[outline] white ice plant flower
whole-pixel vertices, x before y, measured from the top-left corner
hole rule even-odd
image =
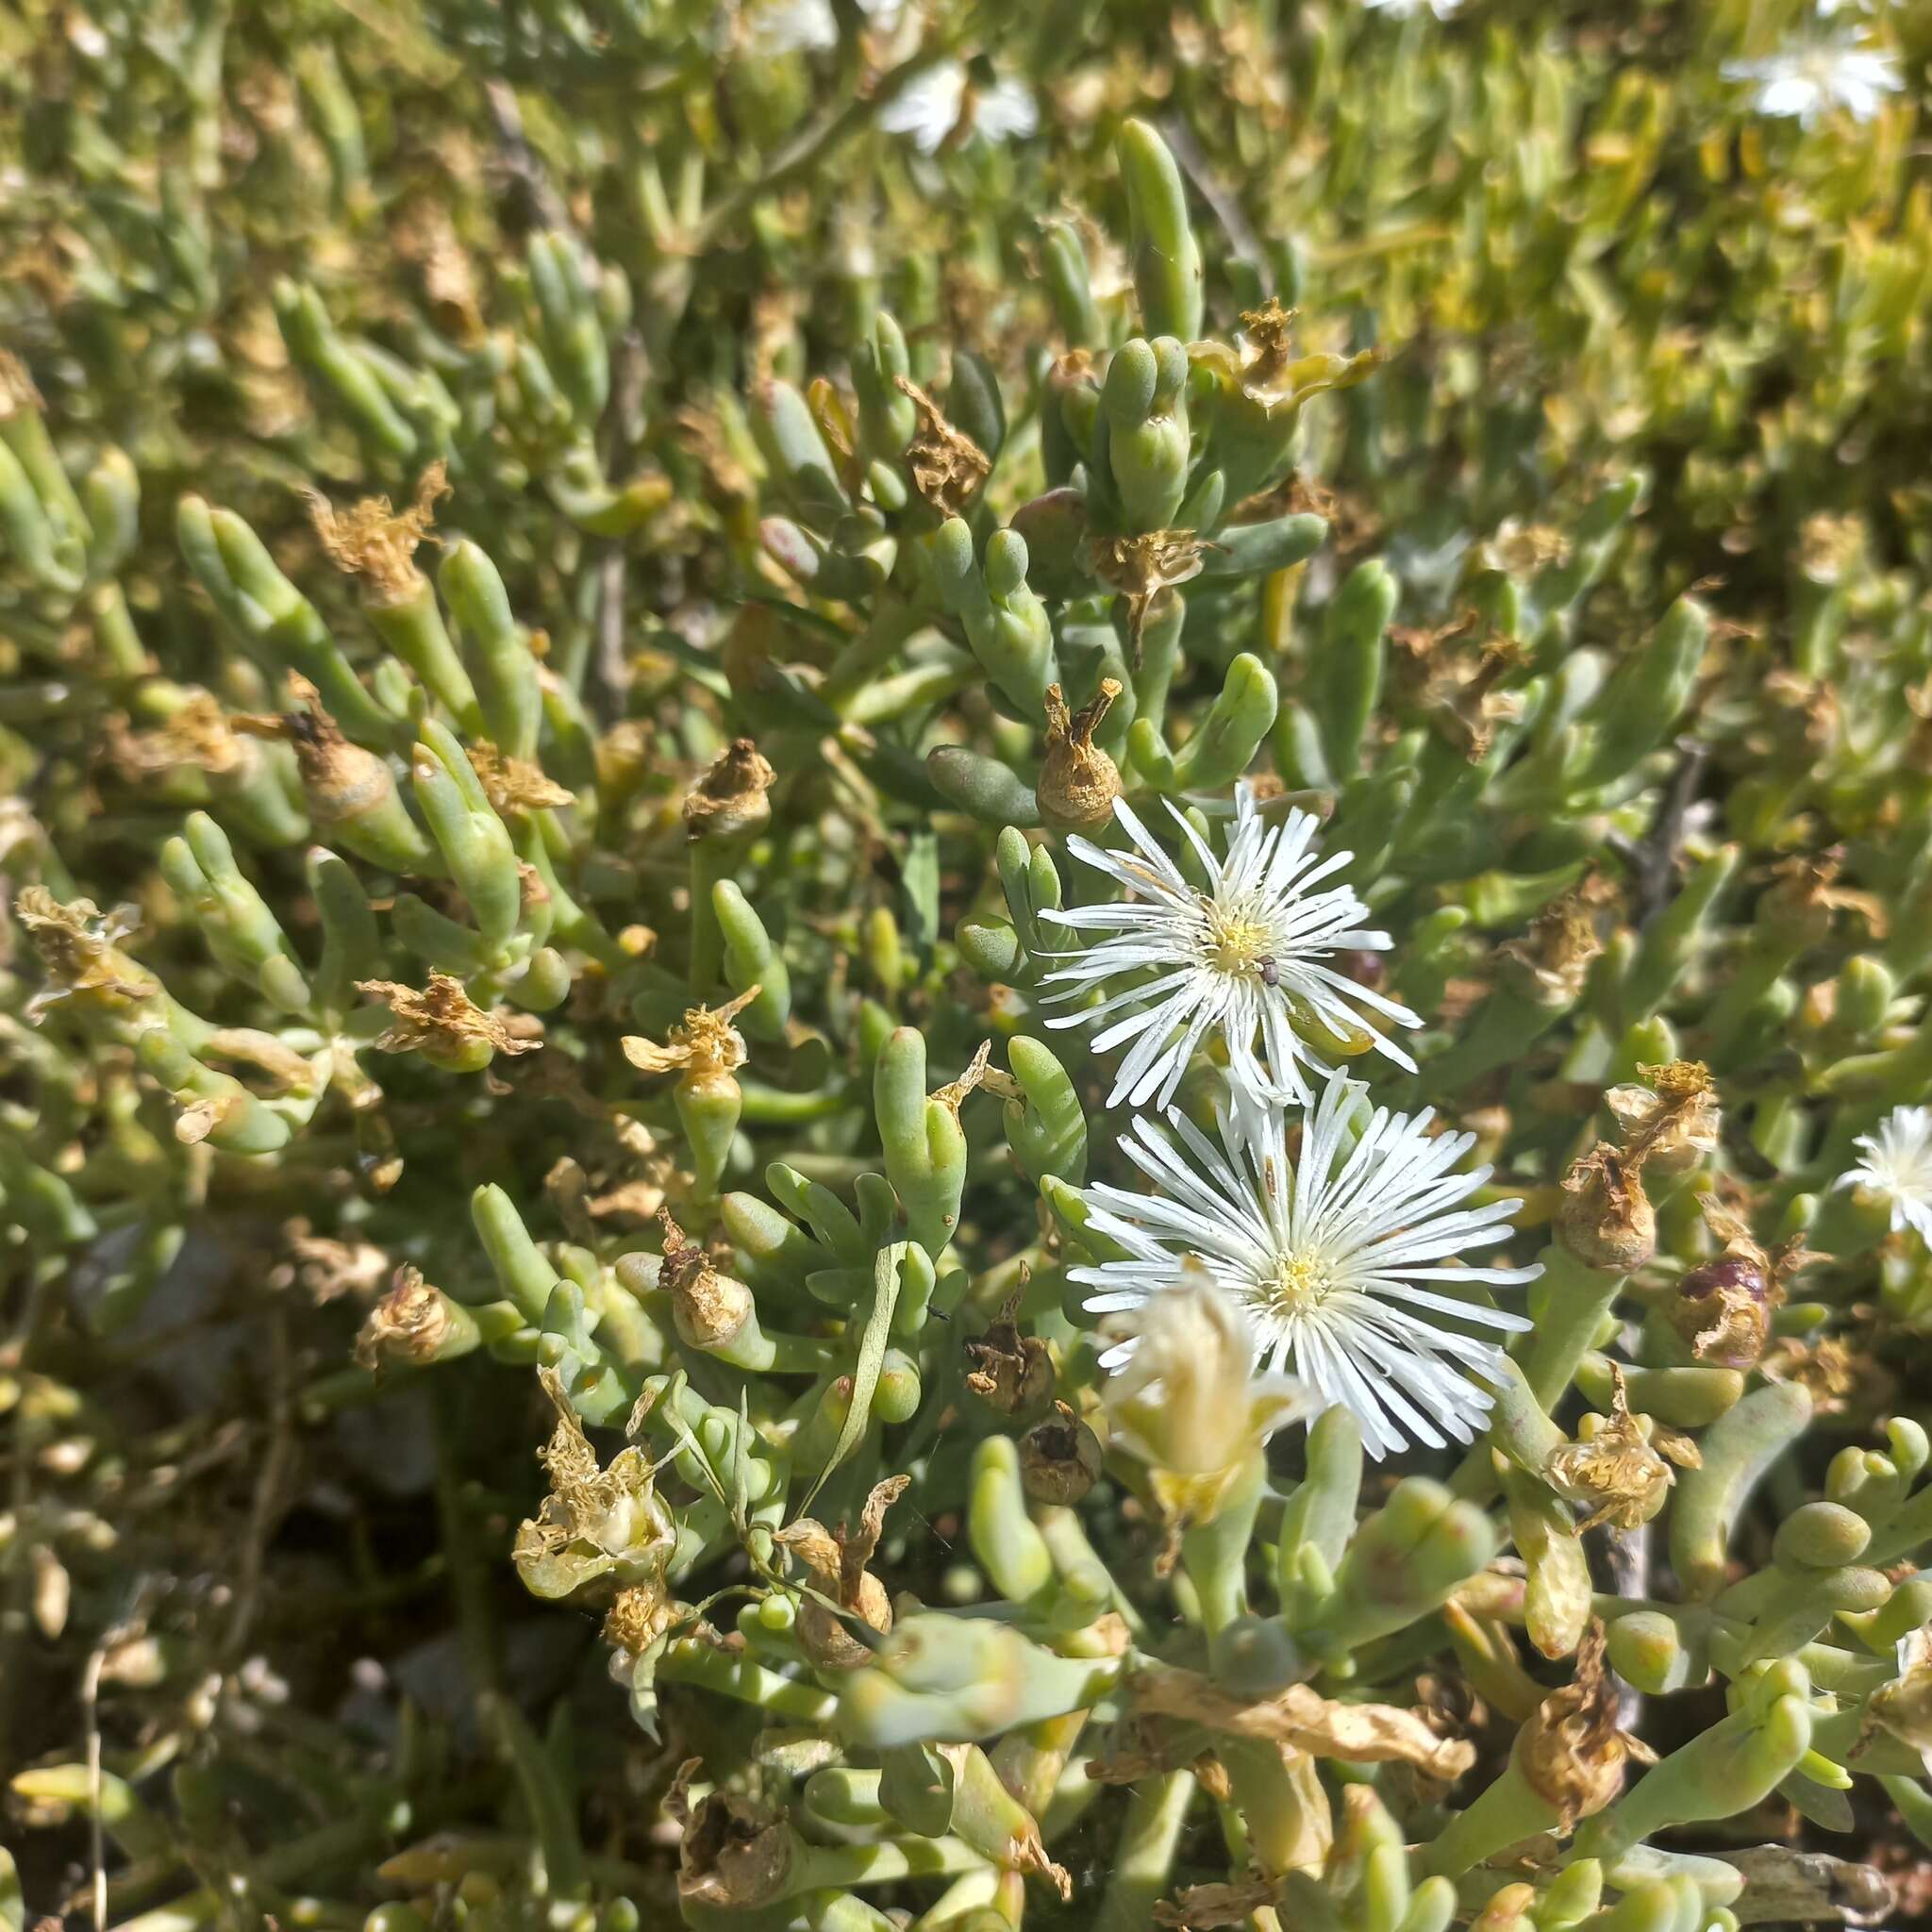
[[[1352,860],[1349,851],[1320,857],[1315,816],[1297,808],[1270,825],[1245,783],[1237,789],[1235,823],[1224,861],[1219,861],[1177,808],[1169,807],[1209,884],[1194,888],[1125,802],[1116,800],[1113,812],[1132,849],[1108,852],[1075,835],[1066,841],[1071,855],[1130,891],[1124,902],[1041,912],[1042,919],[1093,940],[1045,975],[1049,999],[1066,1003],[1115,983],[1098,1003],[1047,1020],[1053,1028],[1099,1024],[1092,1045],[1097,1053],[1128,1044],[1107,1105],[1165,1106],[1174,1098],[1192,1052],[1213,1038],[1224,1042],[1235,1085],[1306,1105],[1312,1096],[1307,1075],[1331,1072],[1307,1036],[1327,1034],[1356,1051],[1372,1048],[1411,1072],[1414,1061],[1381,1031],[1363,1024],[1358,1008],[1407,1028],[1422,1024],[1409,1009],[1349,977],[1328,962],[1341,951],[1388,951],[1390,936],[1363,925],[1368,908],[1351,888],[1337,883],[1316,890]]]
[[[775,58],[791,53],[820,51],[836,46],[839,39],[837,22],[828,0],[768,0],[768,4],[753,7],[746,16],[747,48],[756,58]]]
[[[840,27],[829,0],[754,0],[741,16],[747,50],[757,58],[774,58],[794,53],[822,52],[838,46]],[[859,8],[873,27],[883,34],[894,31],[903,14],[903,0],[858,0]]]
[[[1816,41],[1759,58],[1726,60],[1722,69],[1724,79],[1751,88],[1751,104],[1760,114],[1797,119],[1807,128],[1830,111],[1842,110],[1857,123],[1874,119],[1889,93],[1900,92],[1905,84],[1897,56],[1889,50],[1842,42]]]
[[[957,61],[942,62],[910,81],[879,113],[877,125],[887,132],[908,135],[923,154],[934,155],[963,122],[965,133],[975,133],[993,142],[1032,134],[1038,125],[1038,109],[1027,88],[1009,78],[997,78],[988,85],[970,85],[966,65]]]
[[[1890,1208],[1891,1230],[1899,1232],[1908,1225],[1932,1244],[1932,1107],[1898,1107],[1881,1122],[1874,1134],[1857,1137],[1854,1143],[1864,1158],[1835,1183],[1835,1188],[1858,1187],[1876,1197]]]
[[[1299,1158],[1289,1158],[1285,1111],[1237,1086],[1220,1118],[1220,1146],[1176,1112],[1167,1127],[1139,1118],[1119,1144],[1158,1191],[1143,1195],[1101,1183],[1085,1190],[1091,1230],[1125,1256],[1069,1270],[1071,1280],[1093,1291],[1083,1306],[1103,1318],[1125,1317],[1129,1332],[1099,1357],[1108,1369],[1132,1362],[1140,1344],[1133,1321],[1188,1265],[1201,1266],[1245,1311],[1258,1360],[1274,1373],[1288,1368],[1324,1400],[1353,1412],[1371,1454],[1474,1439],[1493,1400],[1470,1375],[1496,1376],[1502,1352],[1493,1335],[1527,1330],[1525,1318],[1429,1284],[1512,1286],[1536,1278],[1541,1268],[1457,1264],[1456,1257],[1507,1240],[1517,1199],[1468,1204],[1489,1179],[1491,1168],[1457,1169],[1474,1141],[1470,1133],[1429,1134],[1430,1113],[1410,1116],[1377,1108],[1357,1134],[1362,1087],[1337,1075],[1304,1120]]]
[[[1293,1377],[1255,1374],[1256,1346],[1249,1320],[1240,1303],[1214,1283],[1208,1271],[1194,1264],[1136,1307],[1134,1345],[1129,1358],[1102,1392],[1111,1441],[1148,1464],[1157,1495],[1173,1517],[1197,1523],[1209,1522],[1277,1427],[1310,1415],[1320,1405],[1318,1399]]]

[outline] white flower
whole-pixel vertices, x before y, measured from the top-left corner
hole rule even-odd
[[[1197,1523],[1208,1521],[1276,1428],[1312,1413],[1320,1403],[1299,1381],[1278,1374],[1255,1375],[1255,1341],[1243,1308],[1196,1265],[1138,1306],[1131,1357],[1103,1392],[1111,1441],[1151,1466],[1157,1493],[1172,1514]]]
[[[829,49],[838,43],[837,22],[828,0],[768,0],[768,4],[754,7],[747,14],[747,48],[757,58],[775,58],[791,53]]]
[[[878,125],[887,132],[908,134],[923,154],[934,155],[965,117],[968,130],[994,142],[1031,135],[1038,125],[1037,108],[1029,92],[1018,82],[1001,77],[986,87],[970,87],[964,64],[945,61],[913,79],[878,115]]]
[[[1422,10],[1424,3],[1438,20],[1448,20],[1459,9],[1462,0],[1361,0],[1365,9],[1384,12],[1394,18],[1409,18]]]
[[[1348,851],[1317,861],[1315,817],[1297,808],[1274,826],[1265,824],[1248,786],[1237,788],[1235,826],[1224,863],[1219,863],[1176,808],[1169,807],[1212,883],[1207,891],[1194,889],[1124,801],[1115,801],[1114,814],[1136,849],[1108,853],[1080,837],[1069,838],[1068,852],[1139,895],[1122,902],[1041,915],[1075,932],[1106,935],[1044,976],[1054,1000],[1074,1000],[1108,981],[1136,976],[1095,1005],[1047,1022],[1059,1028],[1107,1022],[1091,1043],[1100,1053],[1130,1041],[1107,1105],[1169,1104],[1193,1051],[1213,1036],[1224,1041],[1235,1084],[1306,1104],[1312,1095],[1303,1069],[1326,1076],[1330,1070],[1292,1024],[1297,1017],[1412,1071],[1415,1064],[1402,1049],[1359,1020],[1357,1007],[1410,1028],[1422,1023],[1407,1008],[1358,984],[1324,962],[1338,950],[1386,951],[1390,936],[1360,925],[1368,908],[1348,886],[1310,890],[1350,862]]]
[[[1491,1170],[1454,1171],[1474,1141],[1472,1134],[1428,1135],[1429,1113],[1410,1117],[1377,1108],[1357,1139],[1348,1131],[1362,1088],[1338,1075],[1307,1118],[1298,1162],[1288,1158],[1284,1112],[1237,1087],[1220,1122],[1221,1148],[1177,1113],[1167,1117],[1180,1143],[1148,1119],[1137,1120],[1120,1145],[1161,1193],[1140,1196],[1101,1183],[1086,1191],[1092,1228],[1130,1257],[1069,1270],[1073,1281],[1097,1291],[1084,1306],[1103,1317],[1141,1309],[1193,1260],[1241,1305],[1253,1328],[1257,1355],[1274,1372],[1290,1365],[1301,1380],[1356,1415],[1371,1454],[1474,1437],[1493,1400],[1465,1372],[1493,1376],[1501,1364],[1498,1343],[1465,1327],[1514,1333],[1532,1325],[1523,1318],[1421,1283],[1516,1285],[1537,1277],[1541,1268],[1454,1266],[1457,1255],[1507,1239],[1516,1199],[1463,1207]],[[1138,1341],[1131,1334],[1100,1356],[1109,1369],[1132,1358]]]
[[[1894,52],[1842,42],[1817,42],[1757,58],[1727,60],[1721,69],[1724,79],[1752,87],[1752,104],[1760,114],[1796,118],[1807,128],[1830,110],[1841,109],[1857,122],[1869,121],[1878,113],[1886,94],[1901,91],[1905,83]]]
[[[1865,1158],[1834,1184],[1837,1189],[1857,1185],[1882,1199],[1890,1207],[1890,1226],[1895,1233],[1909,1225],[1932,1244],[1932,1107],[1897,1108],[1879,1124],[1874,1134],[1857,1137],[1854,1143]]]

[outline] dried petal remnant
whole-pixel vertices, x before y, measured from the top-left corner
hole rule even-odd
[[[723,752],[683,805],[683,816],[689,840],[727,837],[759,831],[770,822],[771,812],[767,795],[776,773],[749,738],[740,738]]]
[[[438,458],[420,476],[413,504],[397,512],[386,495],[360,500],[345,511],[339,511],[317,491],[305,492],[314,528],[324,550],[341,572],[365,578],[377,603],[399,603],[413,594],[424,580],[413,562],[414,553],[434,523],[433,505],[449,491],[445,463]]]
[[[1092,742],[1095,732],[1123,688],[1115,678],[1103,678],[1096,695],[1076,713],[1070,714],[1060,685],[1050,685],[1045,694],[1047,743],[1035,791],[1042,821],[1057,831],[1088,830],[1107,821],[1122,790],[1119,770],[1110,756]]]
[[[913,381],[902,375],[895,378],[897,389],[913,402],[919,424],[905,454],[916,491],[928,507],[947,517],[964,512],[991,472],[991,461],[978,444],[950,423],[935,400]]]
[[[1643,1750],[1617,1728],[1617,1696],[1605,1666],[1606,1636],[1602,1623],[1592,1621],[1577,1651],[1574,1679],[1548,1695],[1518,1734],[1512,1756],[1518,1770],[1534,1791],[1558,1811],[1557,1831],[1567,1833],[1579,1822],[1610,1805],[1623,1790],[1626,1760]]]
[[[1612,1363],[1612,1412],[1609,1418],[1586,1416],[1578,1441],[1553,1451],[1545,1467],[1549,1479],[1565,1496],[1594,1507],[1578,1527],[1581,1531],[1607,1522],[1625,1531],[1637,1529],[1658,1512],[1674,1479],[1668,1458],[1689,1468],[1698,1466],[1702,1457],[1694,1443],[1674,1432],[1658,1430],[1649,1418],[1631,1415],[1623,1368]]]
[[[119,942],[139,928],[139,916],[130,906],[104,911],[85,897],[63,905],[41,885],[23,887],[12,908],[42,961],[49,982],[27,1002],[26,1017],[36,1019],[55,1003],[84,994],[113,1007],[149,998],[160,991],[159,983],[121,951]]]
[[[460,979],[432,969],[426,988],[419,991],[403,984],[385,981],[358,981],[358,991],[385,1001],[394,1020],[373,1042],[380,1051],[399,1053],[420,1050],[431,1057],[481,1065],[492,1052],[515,1056],[536,1050],[541,1043],[518,1020],[508,1020],[473,1004]]]
[[[867,1567],[881,1537],[886,1512],[911,1483],[903,1474],[877,1484],[869,1493],[857,1531],[842,1524],[834,1531],[813,1519],[804,1517],[775,1533],[774,1541],[793,1554],[808,1573],[818,1592],[882,1636],[890,1632],[893,1622],[890,1597],[883,1584]],[[871,1663],[874,1649],[850,1632],[845,1620],[824,1603],[807,1596],[800,1604],[797,1626],[799,1642],[820,1667],[848,1671]]]
[[[1708,1068],[1701,1061],[1675,1060],[1638,1068],[1644,1083],[1608,1088],[1604,1098],[1624,1134],[1625,1158],[1642,1163],[1648,1174],[1668,1178],[1683,1174],[1718,1147],[1722,1117]]]
[[[646,1074],[677,1072],[703,1076],[734,1072],[747,1061],[746,1041],[730,1023],[758,997],[760,989],[756,986],[716,1009],[702,1006],[691,1009],[671,1028],[668,1042],[661,1046],[641,1036],[625,1036],[621,1041],[626,1059]]]
[[[1264,1697],[1246,1699],[1229,1693],[1200,1674],[1175,1667],[1156,1666],[1133,1674],[1127,1685],[1135,1709],[1144,1714],[1179,1718],[1226,1734],[1287,1743],[1314,1757],[1339,1757],[1359,1762],[1403,1762],[1445,1781],[1453,1781],[1474,1763],[1474,1747],[1465,1740],[1443,1739],[1416,1712],[1392,1706],[1329,1700],[1302,1683]]]
[[[526,1587],[537,1596],[557,1600],[585,1591],[641,1588],[664,1596],[663,1577],[676,1541],[671,1513],[655,1491],[655,1467],[634,1444],[620,1450],[608,1466],[601,1466],[556,1372],[546,1368],[538,1373],[558,1416],[552,1436],[539,1457],[549,1477],[550,1491],[537,1516],[520,1525],[512,1558]]]
[[[1200,575],[1209,546],[1189,531],[1168,529],[1133,536],[1096,537],[1090,541],[1086,560],[1089,570],[1124,596],[1129,641],[1138,665],[1147,621],[1171,589]]]

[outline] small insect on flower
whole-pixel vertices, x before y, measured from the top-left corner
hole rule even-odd
[[[1340,1075],[1331,1079],[1307,1121],[1298,1160],[1288,1158],[1284,1111],[1238,1086],[1220,1120],[1220,1147],[1179,1114],[1169,1114],[1169,1130],[1141,1118],[1120,1141],[1124,1153],[1162,1191],[1141,1196],[1103,1183],[1085,1191],[1094,1231],[1125,1250],[1127,1257],[1069,1270],[1074,1282],[1095,1291],[1083,1305],[1091,1314],[1132,1319],[1192,1266],[1233,1297],[1251,1325],[1257,1360],[1295,1376],[1357,1417],[1371,1454],[1474,1438],[1493,1400],[1470,1375],[1495,1376],[1501,1353],[1491,1335],[1527,1329],[1525,1318],[1424,1284],[1516,1285],[1537,1277],[1541,1269],[1458,1264],[1457,1255],[1507,1239],[1514,1199],[1464,1206],[1488,1181],[1490,1168],[1456,1171],[1475,1140],[1472,1134],[1428,1134],[1429,1118],[1376,1110],[1357,1128],[1363,1089]],[[1102,1365],[1115,1369],[1133,1358],[1139,1339],[1131,1335],[1104,1349]]]
[[[1095,940],[1046,974],[1050,999],[1071,1003],[1112,982],[1118,987],[1094,1005],[1048,1020],[1057,1028],[1100,1024],[1095,1051],[1128,1045],[1107,1105],[1168,1105],[1178,1088],[1191,1054],[1214,1037],[1224,1041],[1235,1084],[1305,1105],[1312,1098],[1309,1079],[1332,1071],[1322,1055],[1377,1052],[1412,1072],[1410,1057],[1361,1016],[1362,1009],[1405,1028],[1422,1024],[1411,1010],[1342,973],[1330,961],[1342,953],[1388,951],[1389,935],[1361,925],[1368,909],[1351,887],[1314,888],[1350,863],[1350,852],[1320,856],[1314,816],[1297,808],[1274,824],[1266,823],[1250,788],[1237,787],[1235,823],[1225,859],[1219,861],[1181,812],[1169,806],[1209,883],[1204,891],[1190,883],[1132,809],[1116,799],[1113,814],[1132,842],[1128,851],[1107,851],[1077,836],[1067,840],[1072,856],[1127,889],[1135,896],[1111,904],[1044,912],[1041,918]]]
[[[1932,1244],[1932,1107],[1897,1108],[1881,1122],[1874,1134],[1858,1136],[1854,1143],[1864,1158],[1835,1183],[1834,1188],[1859,1187],[1890,1208],[1891,1230],[1898,1233],[1908,1225]]]

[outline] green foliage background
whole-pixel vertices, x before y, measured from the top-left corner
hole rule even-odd
[[[508,0],[22,0],[0,17],[0,1148],[6,1330],[0,1348],[0,1760],[13,1767],[0,1918],[70,1909],[138,1925],[744,1924],[1136,1927],[1191,1886],[1254,1883],[1187,1923],[1705,1928],[1864,1900],[1932,1834],[1910,1637],[1926,1620],[1927,1243],[1837,1181],[1883,1115],[1932,1094],[1932,505],[1925,479],[1932,220],[1923,102],[1932,8],[1722,1],[1685,7],[994,4],[918,8]],[[1118,1448],[1074,1507],[1024,1493],[1017,1445],[1054,1394],[1106,1433],[1079,1291],[1082,1180],[1129,1178],[1085,1036],[1042,1028],[1043,908],[1091,891],[1040,781],[1050,675],[1077,708],[1112,676],[1127,690],[1098,732],[1130,800],[1219,825],[1241,774],[1318,809],[1393,945],[1387,982],[1425,1022],[1376,1099],[1435,1106],[1525,1202],[1511,1258],[1548,1263],[1531,1309],[1557,1341],[1469,1464],[1424,1453],[1366,1474],[1287,1431],[1234,1514],[1199,1523],[1174,1574],[1158,1482]],[[874,1481],[908,1474],[871,1568],[908,1619],[999,1606],[939,1630],[1022,1714],[963,1719],[901,1648],[841,1674],[804,1645],[808,1573],[771,1535],[801,1515],[855,1522]],[[1106,1609],[1126,1615],[1136,1669],[1201,1672],[1219,1695],[1425,1707],[1474,1763],[1455,1784],[1338,1747],[1264,1758],[1089,1673]],[[1724,1129],[1688,1173],[1654,1175],[1654,1248],[1607,1272],[1556,1236],[1574,1161],[1623,1137],[1604,1092],[1679,1058],[1709,1067]],[[1511,1754],[1601,1617],[1629,1724],[1666,1761],[1581,1825],[1524,1806]],[[1584,1540],[1547,1458],[1609,1416],[1614,1358],[1639,1408],[1701,1445],[1654,1527]],[[1740,1215],[1757,1259],[1810,1249],[1749,1358],[1713,1364],[1674,1322],[1686,1274],[1736,1247],[1699,1209]],[[517,1527],[544,1507],[545,1370],[632,1503],[534,1582]],[[1858,46],[1892,63],[1876,113],[1768,114],[1748,63]],[[665,1797],[695,1756],[697,1817],[792,1859],[781,1897],[721,1907]],[[752,1343],[706,1344],[659,1269],[659,1207],[756,1300]],[[743,1068],[667,1080],[623,1049],[752,990]],[[889,1740],[902,1690],[966,1748],[928,1832]],[[924,488],[900,372],[993,463],[982,489]],[[1095,548],[1174,528],[1209,546],[1142,610]],[[1095,399],[1115,357],[1189,352],[1184,412]],[[1293,309],[1294,395],[1257,425],[1245,388],[1269,299]],[[658,1593],[675,1626],[613,1649],[599,1624],[620,1584]],[[329,520],[376,495],[427,513],[378,557]],[[936,153],[880,123],[966,61]],[[436,969],[462,991],[412,1032],[365,983],[423,993]],[[996,140],[973,116],[1002,84],[1027,92],[1038,126]],[[1039,1824],[1072,1901],[1007,1848]],[[991,1039],[994,1091],[946,1091]],[[1124,1793],[1078,1767],[1143,1750]],[[1737,1856],[1790,1838],[1834,1866]]]

